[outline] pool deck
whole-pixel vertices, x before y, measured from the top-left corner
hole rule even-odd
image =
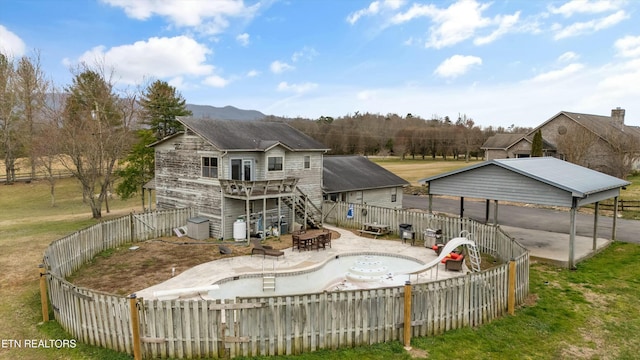
[[[242,274],[253,273],[292,272],[312,269],[319,266],[337,255],[352,253],[383,253],[403,255],[414,258],[425,263],[436,259],[436,254],[431,248],[425,248],[421,242],[416,241],[416,245],[412,246],[410,242],[404,243],[398,240],[381,240],[358,236],[350,231],[330,226],[325,227],[340,234],[340,238],[332,239],[332,247],[325,250],[295,251],[290,248],[284,249],[285,255],[279,258],[269,257],[264,258],[260,255],[231,257],[202,264],[189,269],[168,280],[137,292],[137,296],[149,300],[158,298],[153,292],[170,290],[200,288],[211,285],[220,280]],[[466,267],[461,272],[445,271],[444,264],[438,263],[437,267],[432,270],[428,270],[417,276],[411,276],[411,282],[420,283],[455,277],[464,275],[467,271]],[[188,299],[208,299],[207,292],[187,292],[179,298]],[[265,297],[270,294],[266,290]]]

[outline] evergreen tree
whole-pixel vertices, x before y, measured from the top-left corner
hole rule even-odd
[[[542,135],[540,130],[538,130],[535,134],[532,142],[531,155],[533,157],[542,157],[543,155],[543,144]]]
[[[128,199],[140,191],[143,211],[145,208],[145,193],[143,187],[146,183],[154,178],[155,162],[155,157],[154,148],[147,146],[156,140],[152,130],[144,129],[136,133],[138,140],[125,160],[125,167],[117,172],[122,180],[118,185],[115,192],[123,199]]]
[[[144,123],[150,126],[158,140],[176,133],[182,130],[182,126],[175,118],[179,116],[191,116],[192,112],[186,109],[186,100],[178,93],[176,89],[164,81],[157,80],[148,86],[139,102],[143,109],[142,114]]]

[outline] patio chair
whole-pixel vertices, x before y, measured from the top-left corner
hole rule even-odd
[[[273,249],[271,247],[262,245],[260,241],[260,239],[252,239],[251,241],[253,245],[253,247],[251,253],[251,257],[255,253],[264,255],[263,256],[263,258],[267,256],[268,255],[277,257],[284,256],[284,252],[279,250]]]
[[[323,238],[324,243],[323,245],[323,249],[324,247],[325,249],[327,244],[331,249],[331,240],[332,236],[331,232],[327,230],[327,231],[323,233],[324,237]]]
[[[300,249],[300,237],[299,232],[297,232],[292,234],[292,250],[298,249],[299,251]]]
[[[445,270],[450,271],[448,270],[455,271],[461,271],[464,260],[464,256],[460,256],[459,258],[455,260],[451,259],[447,259],[445,263]]]

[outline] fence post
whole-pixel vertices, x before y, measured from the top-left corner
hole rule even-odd
[[[137,298],[135,293],[130,295],[129,299],[131,320],[132,336],[132,341],[134,357],[135,360],[142,360],[141,353],[140,338],[139,317],[137,305]]]
[[[515,312],[515,299],[516,271],[516,262],[513,258],[509,264],[509,273],[508,296],[508,313],[513,316]]]
[[[40,295],[42,311],[43,322],[48,322],[49,320],[48,300],[47,293],[46,277],[47,273],[45,264],[38,265],[40,277]]]
[[[130,241],[133,242],[136,240],[135,237],[135,230],[134,217],[133,212],[130,212],[129,216],[130,234]]]
[[[412,291],[411,282],[406,280],[404,290],[404,346],[407,351],[411,349],[410,341],[411,343],[411,309]]]

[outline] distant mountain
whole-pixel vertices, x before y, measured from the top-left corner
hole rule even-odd
[[[206,105],[202,105],[186,104],[186,108],[192,112],[194,118],[208,118],[226,120],[251,121],[264,119],[267,115],[255,110],[243,110],[232,106],[218,107]]]

